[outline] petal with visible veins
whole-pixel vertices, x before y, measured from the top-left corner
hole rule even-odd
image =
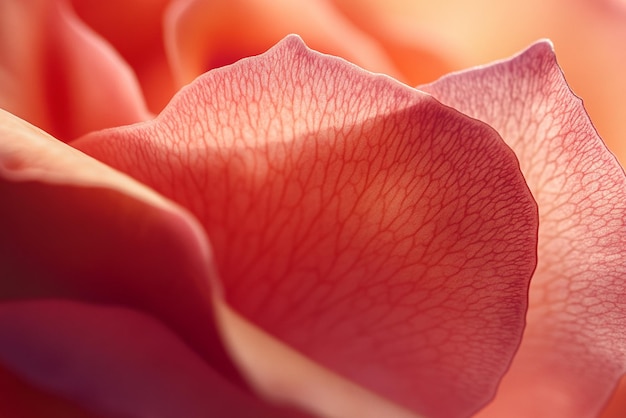
[[[58,141],[6,112],[0,111],[0,194],[12,204],[0,206],[0,226],[5,233],[0,238],[0,299],[5,303],[12,299],[61,297],[128,306],[154,315],[174,330],[215,369],[235,382],[241,382],[230,361],[230,355],[247,356],[239,349],[230,347],[231,333],[226,334],[228,355],[222,349],[222,336],[218,335],[213,319],[213,308],[217,307],[221,318],[229,323],[229,329],[242,330],[234,338],[244,337],[256,353],[264,346],[263,355],[278,355],[282,366],[279,370],[307,372],[307,379],[290,383],[283,397],[261,391],[261,395],[286,403],[297,393],[306,394],[299,406],[316,412],[323,406],[320,416],[332,417],[355,416],[376,418],[380,416],[413,417],[397,407],[313,364],[303,361],[287,349],[276,349],[276,344],[241,320],[235,321],[225,308],[208,285],[213,276],[211,265],[207,265],[208,249],[192,218],[175,205],[128,178]],[[32,386],[28,378],[2,371],[0,401],[5,393],[10,398],[2,405],[15,416],[40,416],[42,410],[51,413],[58,410],[59,416],[84,416],[85,411],[54,393],[46,393]],[[264,405],[276,417],[308,417],[307,412]],[[248,378],[281,384],[280,376],[268,376],[263,369]],[[275,363],[264,360],[263,364],[275,371]]]
[[[445,103],[494,127],[518,155],[522,170],[538,203],[540,214],[538,265],[530,290],[528,324],[521,347],[493,403],[479,417],[503,417],[513,410],[521,418],[595,417],[612,392],[618,379],[626,370],[626,344],[623,334],[626,321],[626,176],[595,131],[579,99],[570,91],[558,66],[551,44],[540,41],[518,56],[494,65],[445,77],[430,85],[420,87]]]
[[[57,138],[68,141],[91,131],[141,121],[150,117],[134,75],[127,65],[112,48],[78,19],[64,0],[7,0],[0,3],[0,107],[45,130]]]
[[[320,364],[416,412],[431,417],[466,416],[490,400],[518,345],[524,323],[528,282],[535,266],[537,211],[513,153],[491,128],[448,108],[424,94],[384,76],[375,76],[339,59],[312,52],[294,35],[263,55],[207,73],[182,91],[154,122],[95,133],[72,143],[78,148],[153,187],[195,214],[209,234],[227,302],[242,316]]]

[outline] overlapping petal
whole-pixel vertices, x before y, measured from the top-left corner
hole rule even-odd
[[[626,126],[622,120],[626,110],[626,55],[623,51],[626,40],[626,3],[622,0],[535,0],[503,2],[498,0],[333,0],[350,14],[362,15],[382,28],[392,26],[394,32],[404,32],[406,38],[412,39],[419,30],[420,38],[431,40],[455,70],[482,64],[508,55],[541,38],[550,38],[556,45],[560,63],[574,92],[584,99],[585,105],[601,136],[621,161],[622,165],[626,164]]]
[[[385,77],[369,74],[343,61],[309,51],[297,37],[290,37],[265,54],[206,74],[184,89],[154,122],[91,134],[72,145],[132,176],[189,209],[202,223],[214,248],[216,264],[225,289],[225,300],[242,316],[326,367],[419,413],[434,417],[463,416],[475,411],[491,397],[518,344],[524,322],[527,285],[535,263],[536,210],[514,156],[491,128],[445,107],[429,97]]]
[[[34,385],[58,395],[60,399],[48,401],[42,415],[36,415],[42,396],[29,399],[34,405],[25,404],[26,409],[31,409],[29,417],[89,417],[80,408],[102,417],[163,418],[204,418],[208,416],[240,418],[274,418],[278,416],[258,399],[253,397],[221,376],[165,326],[151,317],[131,309],[58,300],[34,301],[6,302],[0,305],[0,362],[26,378]],[[16,416],[24,417],[24,409],[18,409]],[[62,399],[72,400],[73,404],[63,403]],[[8,387],[10,394],[16,385]],[[9,406],[13,406],[14,400],[9,400]],[[2,412],[7,412],[3,403]]]
[[[571,93],[558,66],[550,44],[542,41],[509,61],[445,77],[433,84],[421,87],[443,102],[492,125],[519,156],[522,170],[538,203],[540,215],[538,267],[531,284],[528,324],[521,347],[494,403],[478,416],[484,417],[503,417],[515,411],[517,417],[595,417],[626,369],[626,344],[623,333],[626,320],[626,178],[622,169],[598,136],[579,99]]]
[[[212,276],[210,257],[203,231],[186,211],[128,177],[68,146],[6,112],[0,112],[0,231],[0,301],[39,298],[69,298],[131,307],[151,314],[173,329],[215,368],[236,380],[238,375],[224,351],[216,330],[211,306]]]

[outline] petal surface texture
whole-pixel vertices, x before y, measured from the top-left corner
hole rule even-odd
[[[0,2],[0,107],[43,129],[59,139],[67,141],[91,131],[145,120],[150,116],[147,110],[137,82],[130,68],[108,44],[78,19],[65,0],[8,0]]]
[[[535,267],[537,212],[514,155],[491,128],[444,106],[424,94],[384,76],[376,76],[342,60],[310,51],[298,37],[292,35],[264,54],[205,74],[180,92],[155,121],[122,129],[92,133],[72,145],[153,187],[195,214],[208,233],[227,302],[242,316],[320,364],[420,414],[430,417],[468,416],[489,400],[517,347],[524,323],[528,281]]]
[[[7,302],[0,305],[0,363],[26,377],[36,386],[52,391],[74,402],[76,406],[71,409],[60,401],[48,403],[54,408],[39,416],[56,417],[67,416],[80,418],[89,416],[81,412],[80,407],[102,417],[157,418],[203,418],[211,416],[241,418],[253,417],[268,418],[278,416],[269,413],[259,399],[252,397],[223,378],[186,345],[170,330],[152,317],[127,308],[101,306],[76,302],[55,300]],[[58,411],[75,415],[49,415]]]
[[[551,45],[547,42],[539,42],[515,58],[492,66],[451,75],[423,88],[445,103],[488,123],[497,130],[518,155],[522,169],[539,206],[540,218],[538,265],[531,284],[528,321],[522,345],[493,403],[479,417],[503,417],[516,410],[516,417],[595,417],[626,369],[626,345],[623,334],[626,323],[626,220],[626,180],[623,171],[597,135],[579,99],[571,93],[557,64]]]

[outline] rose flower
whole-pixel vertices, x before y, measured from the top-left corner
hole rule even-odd
[[[91,10],[87,3],[58,1],[8,0],[0,8],[0,186],[0,413],[20,417],[470,417],[598,417],[625,370],[626,175],[596,132],[579,99],[569,89],[549,41],[539,41],[510,59],[453,74],[415,88],[395,80],[419,57],[425,79],[449,65],[428,47],[379,34],[379,42],[329,3],[318,2],[303,11],[290,3],[173,1],[146,4],[106,2]],[[276,44],[258,56],[256,48],[270,41]],[[110,25],[118,10],[124,10],[115,28]],[[285,31],[301,32],[280,40]],[[259,36],[242,35],[257,28]]]

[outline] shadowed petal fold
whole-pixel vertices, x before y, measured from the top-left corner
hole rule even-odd
[[[67,298],[126,306],[149,313],[173,329],[218,370],[236,380],[238,375],[223,350],[213,319],[211,295],[216,290],[208,246],[202,229],[188,212],[132,179],[85,155],[10,114],[0,110],[0,231],[0,301],[36,298]]]
[[[149,123],[90,134],[72,145],[149,185],[196,214],[211,240],[226,302],[243,317],[320,364],[416,412],[431,417],[467,416],[489,400],[516,350],[524,324],[528,282],[535,266],[537,211],[513,153],[491,128],[448,108],[424,94],[384,76],[375,76],[339,59],[312,52],[296,37],[289,37],[265,54],[205,74],[180,92],[157,119]]]
[[[0,363],[27,378],[33,385],[54,393],[62,398],[48,404],[56,408],[47,410],[45,416],[83,418],[79,406],[102,417],[155,418],[205,418],[210,416],[240,418],[275,418],[283,415],[276,415],[260,401],[222,377],[187,346],[171,331],[153,318],[131,309],[58,300],[38,300],[34,301],[7,302],[0,304]],[[61,409],[62,399],[73,400],[78,407]],[[41,402],[42,397],[35,397],[32,402]],[[61,412],[77,415],[55,415]]]

